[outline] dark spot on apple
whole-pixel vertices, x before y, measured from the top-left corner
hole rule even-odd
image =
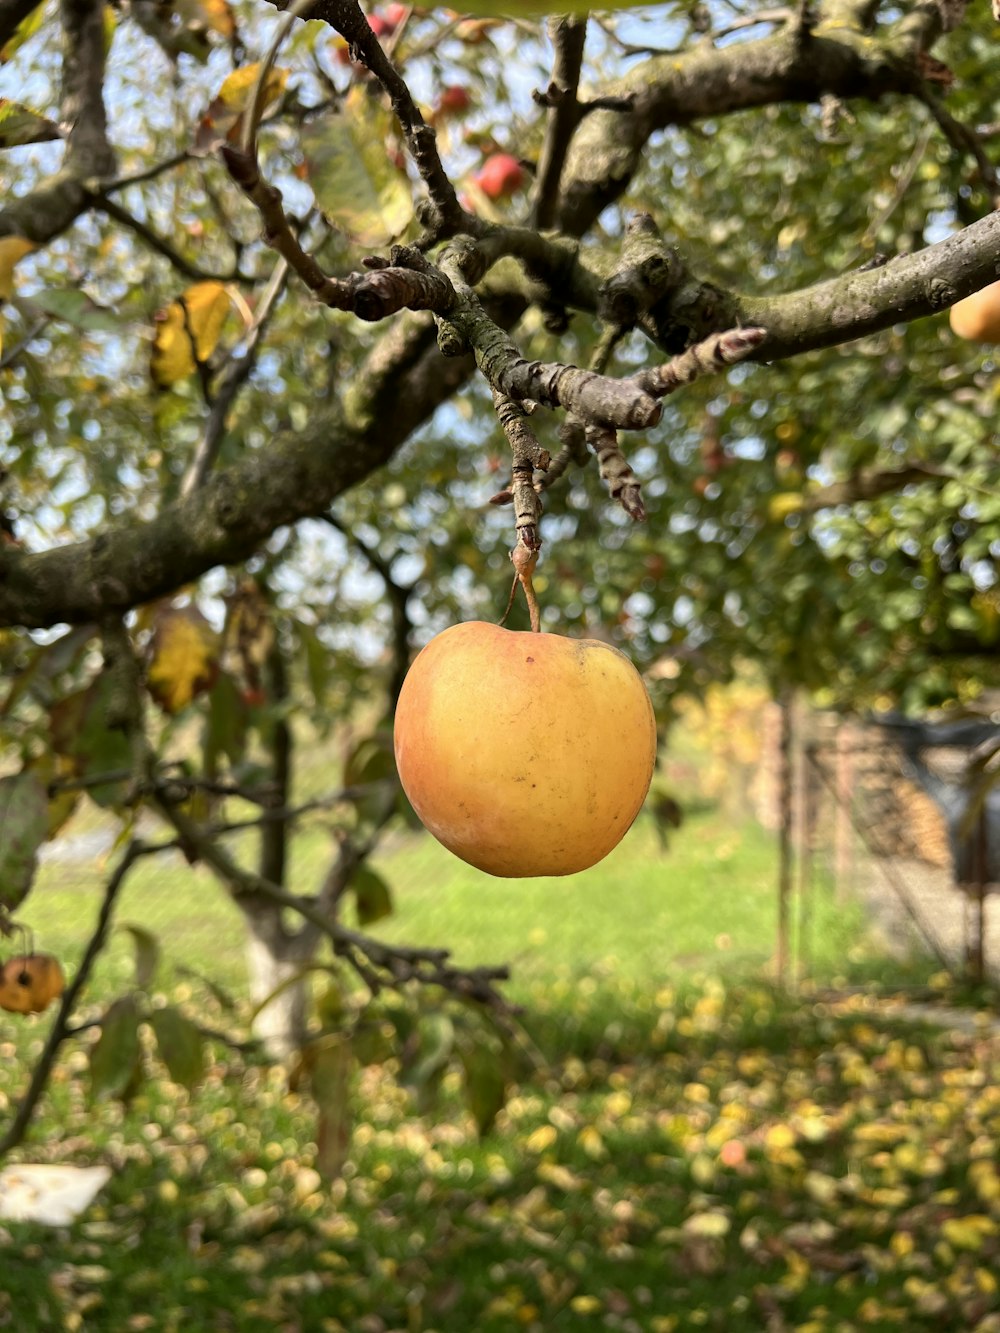
[[[529,656],[525,659],[527,663],[531,664],[535,663],[533,657]]]

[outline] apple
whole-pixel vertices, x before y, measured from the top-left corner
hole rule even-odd
[[[951,307],[949,318],[952,331],[961,338],[991,344],[1000,343],[1000,281],[991,284],[959,301]]]
[[[466,622],[439,633],[416,657],[405,679],[396,708],[393,742],[402,787],[423,824],[445,847],[470,864],[498,877],[566,876],[596,864],[616,846],[635,819],[647,793],[655,763],[656,731],[652,706],[642,678],[625,655],[605,643],[544,633],[510,631],[484,622]]]
[[[446,85],[441,91],[438,97],[436,107],[436,114],[439,118],[451,115],[460,115],[469,109],[472,104],[472,98],[467,88],[462,85]]]
[[[393,31],[400,26],[403,21],[408,15],[410,11],[410,6],[400,3],[391,3],[384,9],[384,17],[385,21],[389,26],[389,30]]]
[[[65,980],[61,966],[55,956],[34,953],[10,958],[0,969],[0,1009],[23,1014],[43,1012],[65,989]]]
[[[508,153],[493,153],[485,161],[474,179],[487,197],[494,201],[509,197],[524,186],[525,180],[525,171],[518,161]]]

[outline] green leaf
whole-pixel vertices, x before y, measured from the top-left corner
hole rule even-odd
[[[499,1053],[493,1047],[491,1043],[477,1039],[477,1034],[466,1033],[458,1046],[458,1055],[464,1071],[466,1101],[476,1123],[478,1133],[481,1137],[488,1132],[506,1101],[507,1085]]]
[[[389,158],[386,143],[393,133],[394,120],[390,113],[372,100],[360,84],[350,91],[337,113],[315,119],[302,128],[301,141],[309,178],[318,204],[329,220],[362,246],[381,246],[401,235],[413,216],[412,192],[407,176]]]
[[[371,735],[361,738],[349,753],[344,767],[344,782],[348,787],[362,786],[386,780],[394,776],[395,770],[391,732],[380,729]]]
[[[205,1072],[205,1047],[202,1035],[195,1024],[173,1006],[153,1010],[149,1018],[156,1038],[159,1055],[166,1066],[172,1081],[190,1089],[200,1081]]]
[[[72,760],[76,775],[90,777],[129,769],[131,762],[131,748],[124,733],[107,725],[108,707],[113,686],[108,675],[101,675],[87,688],[64,698],[51,709],[50,721],[53,750]],[[120,801],[123,788],[119,779],[87,789],[88,793],[95,802],[103,807],[113,806]]]
[[[442,1073],[451,1058],[455,1044],[455,1029],[451,1018],[442,1012],[423,1016],[418,1025],[415,1042],[410,1041],[411,1052],[405,1053],[411,1057],[405,1060],[403,1081],[416,1090]]]
[[[122,321],[113,310],[100,305],[84,292],[76,288],[52,288],[31,294],[31,305],[42,313],[84,332],[122,333]]]
[[[57,125],[44,116],[20,104],[0,97],[0,150],[36,143],[62,139],[64,136]]]
[[[239,764],[245,755],[247,735],[248,709],[234,680],[228,673],[222,671],[209,692],[204,744],[204,763],[206,774],[213,777],[218,771],[218,759],[224,755],[232,767]]]
[[[483,18],[514,19],[536,19],[542,14],[589,14],[591,7],[580,0],[463,0],[462,14],[475,14]],[[640,9],[648,0],[611,0],[601,9]]]
[[[355,895],[358,923],[363,926],[369,925],[392,914],[394,909],[390,889],[383,877],[366,865],[362,865],[354,872],[349,886]]]
[[[204,985],[223,1011],[229,1014],[235,1014],[238,1006],[235,998],[223,987],[207,975],[183,964],[176,964],[175,969],[178,975],[198,982]]]
[[[322,706],[331,677],[331,651],[322,643],[313,627],[300,622],[295,626],[304,652],[307,677],[314,702],[318,706]]]
[[[350,1044],[344,1037],[324,1038],[315,1044],[310,1064],[311,1091],[319,1110],[317,1129],[317,1169],[328,1179],[335,1179],[340,1175],[347,1158],[351,1136],[350,1079],[354,1064],[354,1055]]]
[[[10,60],[15,53],[41,26],[44,20],[46,6],[43,2],[30,12],[17,26],[9,39],[0,50],[0,66]]]
[[[111,1003],[102,1020],[100,1036],[90,1051],[90,1067],[91,1095],[96,1101],[124,1095],[140,1072],[139,1013],[135,998],[129,994]]]
[[[394,1038],[394,1029],[390,1023],[384,1021],[362,1022],[355,1030],[352,1037],[352,1044],[357,1061],[360,1066],[382,1064],[396,1054],[397,1047]]]
[[[158,939],[153,933],[143,927],[124,922],[119,928],[132,935],[135,948],[136,985],[143,988],[147,987],[153,979],[158,966],[160,955],[160,947]]]
[[[25,898],[31,886],[37,865],[37,851],[48,835],[49,821],[47,789],[36,774],[27,771],[0,779],[0,909],[15,910]]]

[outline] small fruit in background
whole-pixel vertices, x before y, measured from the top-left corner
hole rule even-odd
[[[510,153],[496,153],[487,158],[474,178],[475,182],[487,197],[494,201],[510,197],[524,186],[526,179],[525,169]]]
[[[950,308],[949,321],[954,334],[964,339],[990,344],[1000,343],[1000,281],[991,284],[961,300]]]
[[[510,631],[484,622],[466,622],[440,633],[418,654],[407,675],[396,708],[393,746],[402,787],[422,822],[444,846],[465,861],[493,875],[507,877],[570,875],[597,863],[616,846],[632,824],[647,794],[655,762],[656,730],[652,706],[642,678],[625,655],[605,643],[544,633]]]
[[[65,978],[59,961],[53,955],[34,953],[11,957],[0,969],[0,1008],[11,1012],[25,1014],[42,1012],[57,998],[62,994],[65,988]]]
[[[435,114],[438,119],[448,116],[460,115],[469,109],[472,104],[472,98],[467,88],[462,85],[449,85],[442,88],[436,102]]]
[[[400,3],[391,3],[385,7],[383,14],[384,20],[389,26],[389,31],[395,31],[410,13],[410,6]]]

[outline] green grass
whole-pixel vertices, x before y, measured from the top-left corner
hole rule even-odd
[[[435,1115],[421,1118],[387,1066],[364,1069],[355,1080],[352,1155],[343,1179],[326,1188],[315,1173],[316,1110],[308,1096],[288,1092],[282,1076],[219,1047],[204,1086],[192,1097],[154,1073],[130,1105],[89,1105],[82,1049],[62,1060],[34,1134],[16,1160],[111,1163],[115,1174],[88,1215],[64,1231],[13,1223],[0,1230],[0,1322],[21,1332],[182,1333],[534,1333],[794,1330],[798,1333],[850,1333],[863,1328],[999,1330],[1000,1184],[994,1148],[1000,1129],[1000,1051],[985,1039],[875,1023],[866,995],[845,1007],[781,997],[760,974],[774,947],[774,842],[754,827],[732,829],[716,816],[698,816],[661,856],[652,829],[642,821],[604,865],[569,881],[501,882],[463,868],[427,840],[404,839],[378,863],[396,891],[398,914],[376,928],[387,938],[452,946],[460,963],[512,961],[514,994],[549,1066],[514,1090],[492,1133],[479,1141],[452,1072]],[[239,918],[201,872],[176,863],[166,881],[147,865],[125,891],[120,918],[157,925],[169,954],[236,986],[242,937]],[[96,888],[48,869],[27,915],[44,946],[70,954],[96,905]],[[877,964],[855,910],[839,910],[817,893],[813,936],[817,975],[828,979]],[[48,1019],[0,1018],[0,1121],[23,1081]],[[165,969],[160,990],[217,1026],[225,1017],[195,982],[178,985]],[[94,983],[94,1003],[129,977],[129,945],[119,936]]]
[[[775,951],[776,863],[774,837],[752,823],[733,828],[716,814],[690,817],[664,853],[651,821],[642,818],[613,853],[592,869],[568,878],[499,880],[458,862],[431,839],[421,838],[374,862],[396,890],[397,913],[378,928],[384,938],[421,944],[448,943],[463,964],[512,960],[515,989],[596,972],[651,986],[682,971],[760,969]],[[824,976],[843,969],[846,953],[860,944],[864,931],[856,908],[835,909],[826,894],[819,899],[811,936],[814,966]]]

